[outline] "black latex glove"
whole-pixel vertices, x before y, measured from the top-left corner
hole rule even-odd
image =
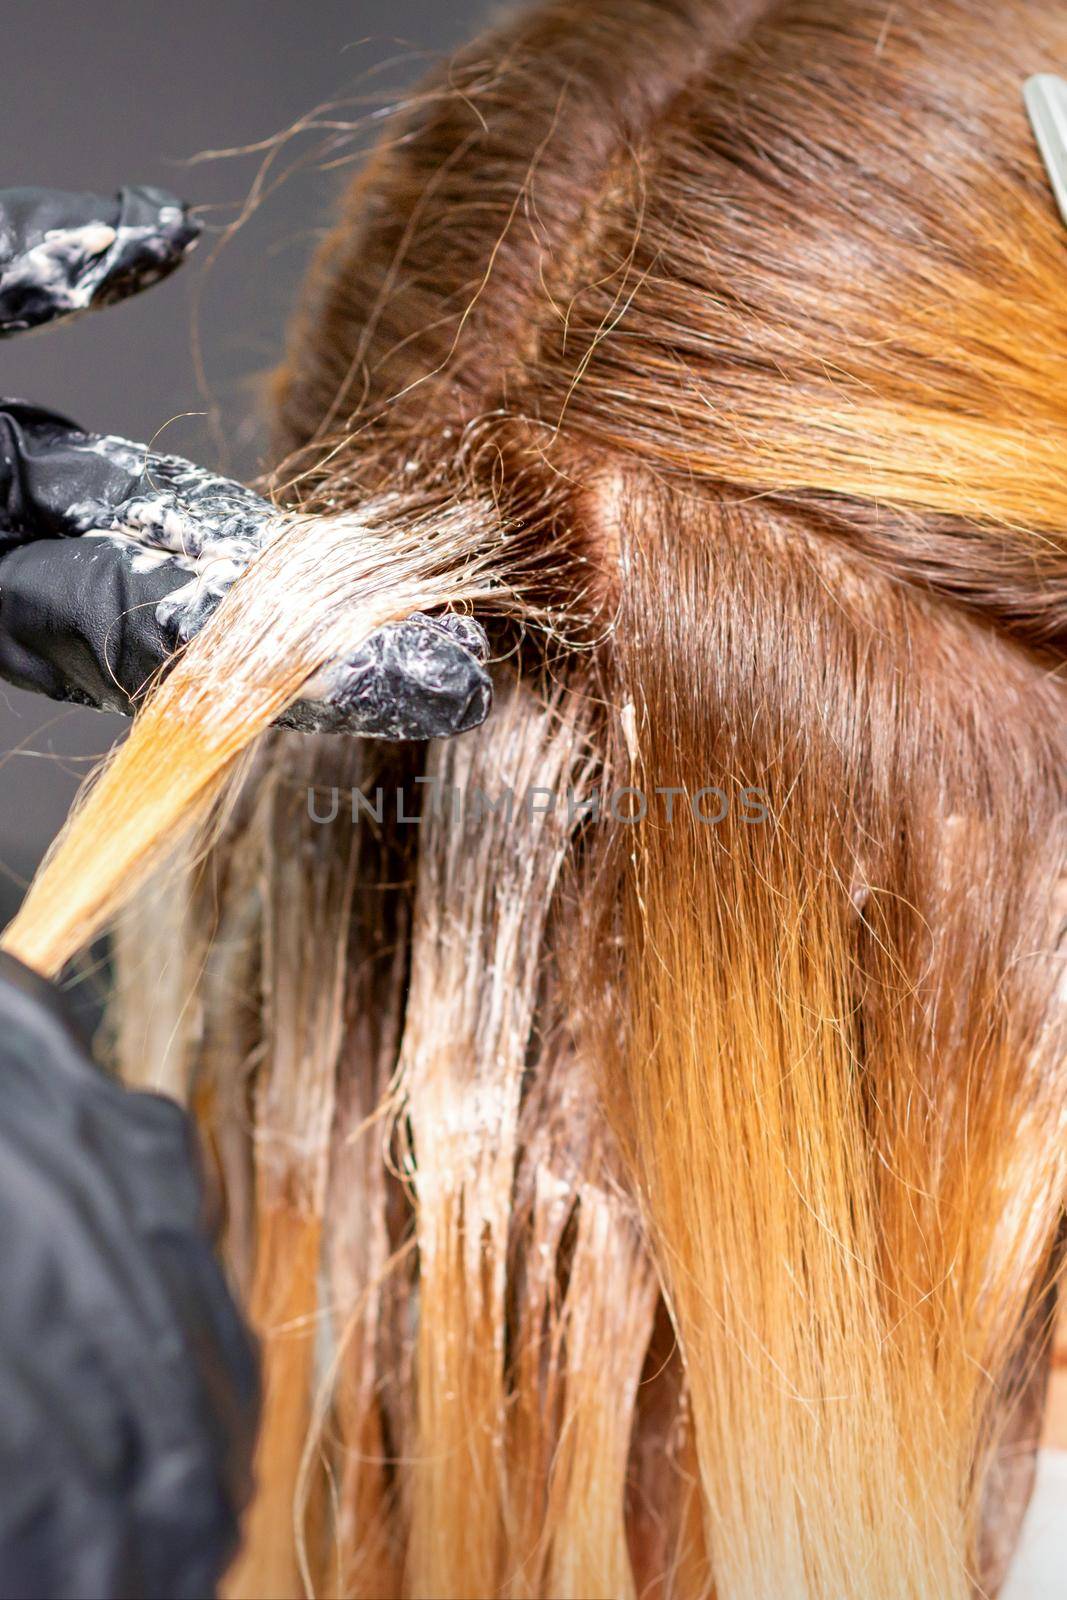
[[[276,514],[268,503],[241,485],[180,459],[119,438],[85,433],[65,418],[22,401],[0,401],[0,678],[54,698],[129,713],[161,666],[199,629],[262,543],[262,529]],[[0,192],[0,336],[121,298],[173,270],[198,231],[179,202],[157,190],[125,190],[116,201],[25,190]],[[317,698],[302,701],[279,720],[303,731],[337,731],[391,739],[422,739],[461,732],[483,721],[492,703],[485,634],[470,618],[419,616],[382,629],[349,656],[318,676]]]
[[[97,1071],[57,991],[13,959],[0,953],[0,1595],[3,1600],[167,1600],[212,1596],[235,1546],[238,1515],[248,1496],[259,1384],[255,1356],[212,1253],[189,1122],[174,1103],[159,1096],[130,1092]]]
[[[200,228],[183,203],[163,190],[128,185],[113,197],[31,188],[0,190],[0,336],[5,336],[117,301],[164,278],[178,265],[199,236]]]

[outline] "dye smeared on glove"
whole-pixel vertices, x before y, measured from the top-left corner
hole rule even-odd
[[[278,511],[250,489],[177,457],[158,454],[122,438],[87,434],[63,417],[23,402],[5,402],[0,410],[0,677],[54,698],[129,714],[157,672],[203,627],[233,583],[278,526]],[[491,704],[487,637],[471,618],[415,616],[379,630],[344,659],[323,670],[302,700],[279,720],[302,732],[344,732],[392,740],[441,738],[483,722]]]
[[[89,309],[111,304],[160,281],[176,268],[195,243],[202,229],[182,202],[164,190],[129,185],[113,197],[30,188],[0,189],[0,337],[7,337]]]
[[[179,457],[161,454],[118,436],[88,434],[66,418],[20,401],[0,402],[0,461],[10,469],[0,476],[0,549],[46,537],[102,538],[106,548],[124,556],[134,573],[180,575],[183,581],[160,595],[156,618],[174,646],[189,641],[210,616],[232,583],[262,547],[268,525],[277,524],[278,514],[268,502],[238,482],[220,476]]]

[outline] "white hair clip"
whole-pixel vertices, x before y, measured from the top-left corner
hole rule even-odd
[[[1060,212],[1067,224],[1067,80],[1052,74],[1040,74],[1027,79],[1023,90],[1026,107]]]

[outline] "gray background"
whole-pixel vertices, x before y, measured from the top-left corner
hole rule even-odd
[[[373,128],[327,152],[324,133],[308,131],[285,144],[273,171],[297,167],[209,262],[222,229],[237,217],[263,159],[263,152],[185,164],[200,153],[273,139],[324,102],[345,98],[333,116],[355,121],[419,78],[437,54],[467,37],[486,14],[485,0],[107,0],[38,0],[34,5],[7,0],[0,72],[0,184],[37,184],[111,192],[123,182],[158,183],[213,208],[205,217],[214,228],[178,277],[130,303],[53,331],[0,346],[0,393],[31,398],[65,412],[87,427],[144,440],[164,428],[160,446],[248,476],[262,464],[263,379],[281,354],[285,323],[308,259],[354,162],[327,171],[327,163],[367,148]],[[58,705],[0,686],[0,925],[10,916],[34,867],[60,826],[80,779],[125,725],[118,718]],[[196,325],[202,342],[204,378],[199,378],[193,350]]]

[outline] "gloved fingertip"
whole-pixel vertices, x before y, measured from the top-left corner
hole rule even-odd
[[[335,665],[310,687],[306,697],[280,719],[281,724],[306,732],[336,732],[394,741],[424,740],[447,737],[470,730],[486,720],[492,705],[492,682],[481,655],[488,655],[488,642],[481,627],[470,618],[434,618],[419,614],[379,630],[345,661]]]
[[[92,292],[91,305],[95,308],[106,306],[140,291],[169,275],[183,260],[199,239],[203,225],[186,203],[168,191],[150,186],[128,186],[120,191],[118,224],[107,267]]]
[[[492,705],[492,681],[481,663],[476,663],[453,676],[445,693],[435,699],[427,717],[427,727],[433,729],[422,736],[433,738],[448,737],[471,730],[479,726],[488,718]]]
[[[5,337],[120,300],[165,277],[179,265],[199,237],[203,226],[184,202],[166,190],[131,184],[110,197],[45,189],[0,189],[0,337]]]

